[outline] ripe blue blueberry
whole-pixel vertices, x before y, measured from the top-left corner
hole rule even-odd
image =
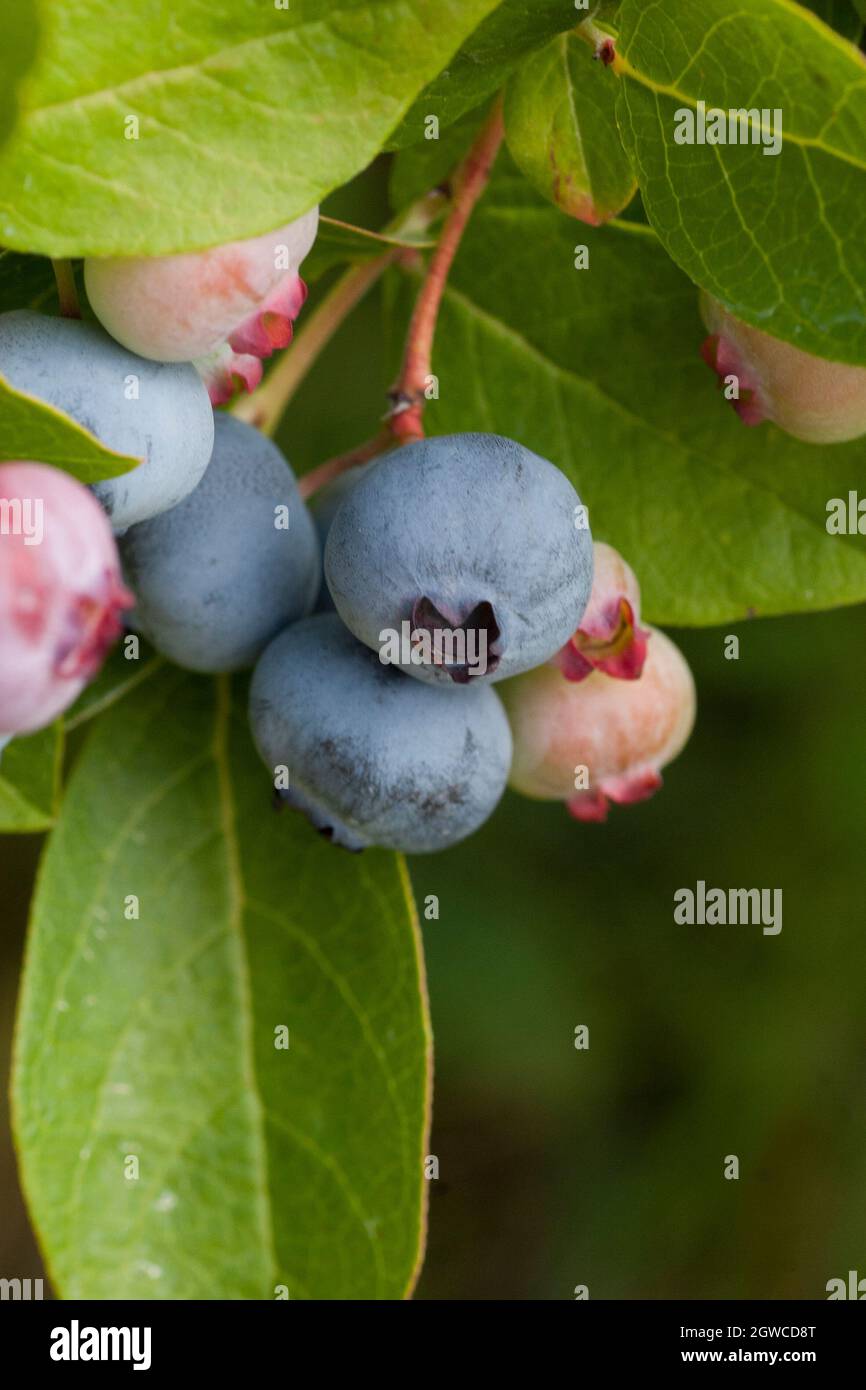
[[[13,387],[48,403],[76,420],[113,450],[140,458],[144,461],[132,471],[93,486],[117,533],[176,505],[196,486],[207,466],[213,445],[213,413],[206,390],[194,367],[188,364],[159,364],[133,355],[96,325],[19,310],[0,315],[0,372]]]
[[[437,851],[464,839],[488,818],[503,793],[511,761],[511,735],[501,702],[492,689],[480,684],[461,690],[454,686],[435,688],[410,679],[354,639],[334,613],[313,616],[281,633],[263,654],[255,670],[250,693],[251,726],[259,752],[276,779],[286,768],[289,786],[281,792],[287,803],[305,812],[319,830],[350,850],[374,845],[415,853]]]
[[[125,574],[136,597],[135,624],[157,649],[184,668],[205,672],[229,671],[251,665],[270,640],[287,624],[307,614],[314,604],[321,576],[319,546],[312,520],[299,494],[295,477],[279,449],[258,431],[228,415],[217,415],[213,456],[200,485],[177,507],[129,530],[120,545]]]
[[[539,665],[552,656],[579,626],[592,586],[592,541],[577,493],[560,470],[515,442],[493,435],[467,434],[426,439],[404,447],[378,460],[347,494],[332,523],[325,553],[325,576],[338,612],[351,631],[370,648],[389,652],[392,660],[417,679],[438,683],[499,680]]]
[[[323,554],[333,521],[342,503],[356,484],[365,474],[371,465],[365,464],[350,469],[334,478],[331,482],[316,492],[310,501],[310,511],[316,528]],[[323,580],[315,608],[316,612],[335,612],[335,606],[327,585]]]

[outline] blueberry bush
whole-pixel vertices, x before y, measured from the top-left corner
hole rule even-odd
[[[700,627],[856,604],[866,600],[866,525],[856,504],[866,432],[866,91],[863,0],[244,0],[20,1],[0,53],[0,832],[45,835],[18,1005],[11,1102],[22,1186],[55,1292],[65,1298],[402,1298],[412,1293],[423,1260],[431,1170],[432,1047],[420,922],[439,916],[436,892],[415,903],[404,854],[429,855],[471,837],[507,793],[564,804],[582,846],[635,803],[662,794],[662,769],[687,752],[701,693],[665,626]],[[295,409],[301,386],[336,343],[359,332],[358,305],[375,292],[382,322],[361,350],[388,370],[333,379],[332,410],[313,421]],[[390,216],[371,225],[356,194],[370,170],[388,181]]]

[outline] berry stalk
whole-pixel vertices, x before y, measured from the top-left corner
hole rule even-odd
[[[67,259],[53,259],[52,264],[57,284],[60,312],[64,318],[80,319],[81,315],[74,275],[71,261]]]
[[[452,179],[453,196],[450,210],[431,262],[411,320],[401,374],[390,395],[393,403],[390,432],[396,443],[403,443],[424,437],[423,416],[437,322],[449,273],[471,215],[487,184],[504,137],[503,101],[501,94],[473,146]]]

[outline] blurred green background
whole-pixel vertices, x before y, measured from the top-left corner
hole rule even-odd
[[[454,851],[410,864],[418,898],[439,896],[440,920],[424,924],[436,1053],[432,1151],[441,1173],[431,1185],[429,1248],[418,1297],[448,1299],[570,1299],[583,1283],[593,1298],[824,1298],[827,1279],[866,1269],[866,814],[862,784],[866,760],[866,611],[859,609],[673,635],[693,665],[699,692],[698,728],[655,800],[613,811],[606,826],[580,826],[560,807],[508,797],[488,827]],[[287,413],[278,439],[300,471],[370,435],[387,380],[378,294],[371,295],[322,358]],[[27,900],[39,842],[0,839],[0,1063],[6,1071]],[[673,922],[673,894],[702,878],[709,886],[783,889],[784,930],[770,938],[757,926],[679,926]],[[0,1277],[38,1275],[38,1259],[19,1196],[5,1112],[0,1123]],[[334,214],[371,227],[383,223],[386,168],[381,164],[328,205]],[[724,637],[731,630],[740,636],[739,660],[724,659]],[[739,1181],[722,1176],[728,1154],[740,1157]],[[574,1050],[574,1029],[589,1026],[589,1050]]]

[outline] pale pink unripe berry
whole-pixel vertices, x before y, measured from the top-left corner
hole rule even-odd
[[[90,304],[104,327],[118,342],[141,356],[164,362],[196,361],[220,354],[219,368],[224,371],[226,347],[240,359],[230,373],[246,383],[253,371],[249,358],[261,359],[291,342],[293,322],[305,301],[306,289],[297,272],[315,240],[318,224],[318,208],[296,220],[262,236],[197,252],[167,257],[91,259],[85,262],[85,282]]]
[[[513,734],[514,749],[510,786],[532,798],[563,800],[577,820],[604,820],[608,802],[626,803],[645,799],[661,786],[661,771],[684,747],[694,724],[696,701],[693,678],[683,655],[664,633],[649,628],[646,659],[639,680],[616,679],[597,670],[580,682],[568,681],[551,663],[505,683],[501,688]]]
[[[701,293],[701,313],[710,336],[702,346],[702,356],[716,372],[723,387],[735,377],[737,394],[730,397],[732,406],[745,424],[752,426],[769,419],[793,437],[812,443],[831,443],[849,441],[866,433],[866,368],[824,360],[739,321],[711,296]]]
[[[589,601],[579,628],[552,661],[570,681],[582,681],[595,669],[619,679],[634,680],[640,678],[646,655],[648,633],[639,626],[640,606],[640,589],[634,572],[614,548],[602,542],[595,542],[593,548],[593,584]]]
[[[105,513],[89,490],[62,471],[34,462],[14,462],[0,465],[0,737],[41,729],[71,704],[99,668],[108,649],[121,630],[120,614],[135,602],[122,583],[116,545]]]

